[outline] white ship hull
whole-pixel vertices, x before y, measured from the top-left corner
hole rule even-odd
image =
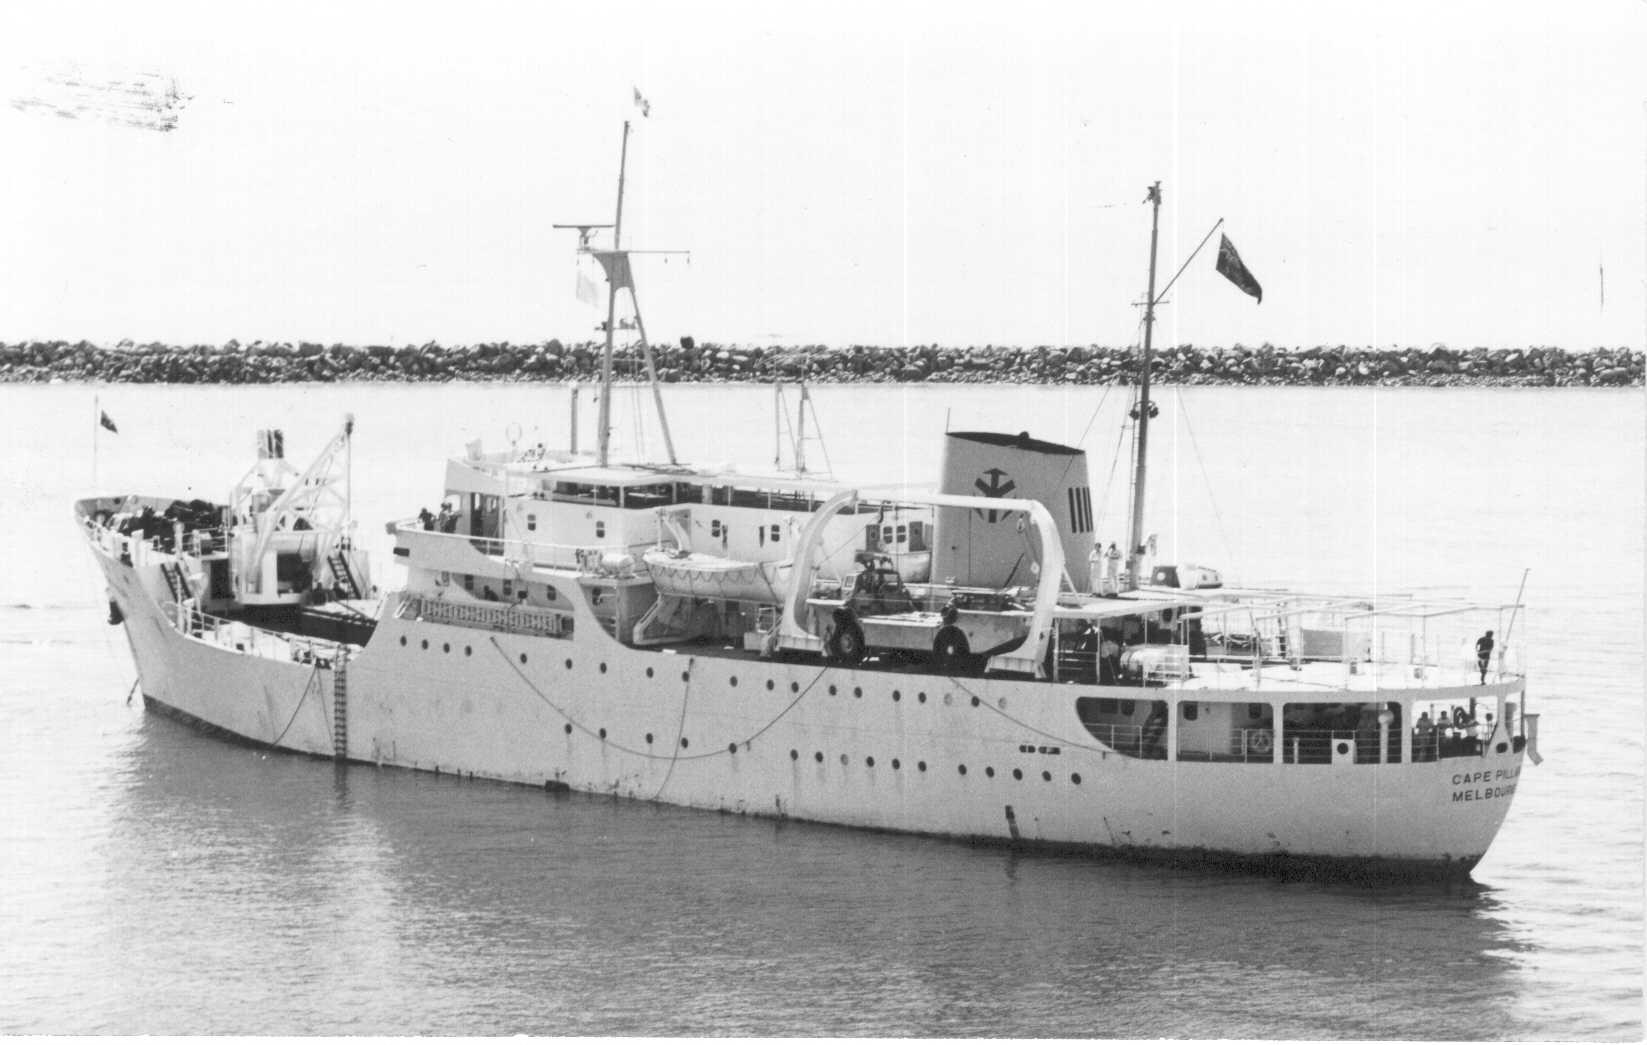
[[[340,668],[297,662],[256,647],[236,651],[233,635],[192,636],[177,628],[153,594],[157,582],[93,545],[130,640],[146,703],[255,743],[325,757],[641,799],[699,808],[1011,844],[1115,850],[1143,856],[1337,868],[1360,873],[1462,876],[1482,857],[1505,816],[1523,763],[1523,745],[1429,762],[1300,764],[1139,759],[1111,750],[1082,728],[1077,696],[1139,697],[1139,688],[1047,684],[1023,679],[971,678],[761,659],[724,649],[693,654],[628,648],[608,636],[586,606],[579,606],[573,639],[509,634],[397,616],[392,596],[370,642]],[[1524,684],[1518,679],[1493,686],[1422,692],[1428,702],[1513,696]],[[1263,700],[1264,694],[1203,692],[1206,699]],[[1381,689],[1378,700],[1403,700],[1414,694]]]

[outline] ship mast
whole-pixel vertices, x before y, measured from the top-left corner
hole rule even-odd
[[[1148,284],[1145,306],[1141,369],[1137,398],[1132,414],[1137,424],[1135,432],[1135,463],[1129,545],[1127,560],[1128,590],[1135,590],[1139,585],[1139,572],[1144,554],[1143,535],[1148,429],[1152,406],[1149,399],[1153,326],[1157,301],[1155,291],[1159,211],[1161,203],[1160,182],[1156,181],[1148,190],[1146,202],[1153,203]]]
[[[618,281],[608,277],[608,309],[605,327],[605,342],[602,367],[602,378],[598,417],[597,464],[603,468],[608,465],[611,428],[611,390],[612,386],[616,308]],[[613,249],[615,253],[621,250],[621,228],[626,171],[627,145],[631,123],[626,119],[623,128],[615,221],[613,228]]]
[[[602,468],[609,464],[611,426],[611,394],[613,378],[615,332],[617,328],[616,307],[617,291],[628,289],[634,313],[634,325],[637,330],[669,463],[678,464],[662,399],[655,363],[647,337],[635,289],[629,256],[637,252],[621,249],[621,233],[627,160],[627,144],[632,124],[624,121],[615,219],[613,225],[593,224],[555,224],[555,228],[577,229],[579,233],[579,253],[592,255],[602,266],[608,281],[608,302],[599,398],[597,445],[597,461]],[[589,242],[593,229],[613,229],[613,242],[610,250],[597,250]],[[682,251],[645,251],[641,253],[686,253]]]

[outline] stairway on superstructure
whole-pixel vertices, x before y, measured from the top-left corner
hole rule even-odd
[[[335,584],[342,590],[347,597],[358,600],[363,597],[358,584],[349,567],[347,560],[341,550],[334,550],[327,557],[327,562],[332,572]]]

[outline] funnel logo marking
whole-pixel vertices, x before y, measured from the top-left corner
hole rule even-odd
[[[998,467],[985,470],[982,476],[975,480],[974,485],[981,496],[993,498],[1004,498],[1017,489],[1014,481],[1006,478],[1006,472]],[[1005,515],[1005,511],[975,509],[975,512],[987,522],[993,524],[1001,516]]]

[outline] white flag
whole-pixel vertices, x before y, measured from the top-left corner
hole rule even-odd
[[[580,268],[577,273],[576,296],[578,300],[592,306],[598,304],[598,293],[594,281]]]

